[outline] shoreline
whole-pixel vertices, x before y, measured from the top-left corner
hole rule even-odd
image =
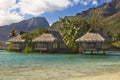
[[[113,72],[115,73],[106,73],[92,76],[79,77],[64,79],[67,80],[119,80],[120,78],[120,72],[115,72],[117,73]]]
[[[98,74],[91,73],[90,76],[88,73],[88,75],[81,73],[77,73],[73,71],[71,72],[75,74],[70,75],[72,74],[69,74],[69,72],[66,73],[66,71],[58,71],[60,69],[53,69],[55,68],[51,69],[47,68],[46,70],[46,68],[42,68],[36,67],[37,68],[24,69],[16,70],[12,70],[11,72],[11,70],[7,72],[5,71],[4,73],[3,70],[0,74],[0,79],[3,80],[10,80],[7,78],[10,78],[12,80],[22,80],[20,79],[25,80],[29,80],[27,79],[34,80],[119,80],[120,78],[120,71],[116,72],[118,71],[112,72],[105,72]],[[53,71],[57,71],[57,72],[53,72]]]
[[[75,55],[77,56],[71,55],[64,55],[66,56],[60,55],[50,55],[46,56],[45,54],[39,55],[41,56],[35,55],[24,55],[12,53],[14,55],[9,54],[5,52],[5,54],[1,52],[2,53],[0,56],[0,66],[1,64],[0,71],[0,80],[107,80],[105,79],[112,80],[119,80],[120,70],[120,56],[119,52],[117,56],[116,54],[114,55],[106,56],[104,57],[100,55],[96,56],[83,56]]]

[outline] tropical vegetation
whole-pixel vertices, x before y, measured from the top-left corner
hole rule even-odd
[[[111,43],[111,47],[114,48],[120,48],[120,11],[120,5],[119,7],[120,0],[112,0],[112,2],[104,4],[103,6],[100,6],[96,8],[92,8],[86,11],[81,12],[83,13],[78,13],[77,15],[73,16],[68,16],[63,18],[59,18],[59,20],[53,24],[50,28],[58,30],[61,34],[66,45],[67,45],[67,49],[72,50],[70,51],[75,52],[77,49],[77,43],[76,45],[75,40],[79,37],[80,37],[85,34],[88,30],[94,28],[98,28],[102,30],[105,33],[111,38],[112,38],[113,42]],[[31,31],[33,32],[27,32],[22,34],[22,38],[25,39],[26,47],[23,51],[24,52],[31,52],[33,48],[32,47],[32,39],[33,39],[38,36],[45,32],[48,29],[46,28],[40,28],[42,29],[38,29]],[[10,37],[12,37],[16,36],[16,34],[15,30],[12,30],[10,33]],[[111,4],[111,3],[115,3],[116,4]]]
[[[64,19],[62,18],[59,19],[59,21],[53,24],[52,27],[53,28],[59,31],[62,35],[63,39],[67,46],[69,50],[73,51],[73,52],[77,50],[77,46],[75,42],[76,39],[81,36],[88,31],[90,27],[89,26],[89,25],[86,20],[86,19],[74,17],[65,17]]]

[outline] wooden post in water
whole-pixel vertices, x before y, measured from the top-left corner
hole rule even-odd
[[[82,49],[79,48],[79,53],[82,54],[83,54]]]
[[[93,51],[91,49],[91,54],[93,54]]]
[[[83,53],[86,54],[86,50],[83,50]]]
[[[105,55],[105,50],[103,50],[103,54]]]
[[[97,50],[97,54],[99,54],[99,50]]]

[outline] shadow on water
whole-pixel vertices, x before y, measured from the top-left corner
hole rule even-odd
[[[111,54],[107,54],[110,56],[120,56],[120,52],[119,54],[117,53],[113,53]]]
[[[84,66],[89,67],[95,67],[92,65],[98,66],[98,68],[100,64],[100,66],[111,64],[109,65],[115,64],[119,64],[120,62],[120,54],[119,52],[115,53],[113,52],[109,52],[104,55],[101,54],[97,55],[99,54],[95,55],[97,54],[92,55],[88,54],[56,54],[58,53],[54,54],[38,54],[40,53],[32,54],[25,54],[19,53],[21,54],[11,53],[12,54],[5,52],[4,54],[3,51],[0,55],[0,59],[1,69],[6,67],[7,68],[19,68],[24,67],[22,68],[33,67],[37,67],[35,66],[42,67],[52,67],[56,66],[60,67],[63,66],[61,67],[71,66],[76,67],[74,66],[82,67],[80,66],[86,67]],[[89,65],[91,66],[88,66]]]
[[[94,59],[98,60],[101,59],[105,59],[112,58],[110,59],[118,57],[116,58],[119,58],[120,56],[120,52],[108,51],[107,50],[106,54],[91,54],[93,55],[89,54],[56,54],[58,53],[54,54],[41,54],[37,53],[29,54],[23,54],[19,53],[21,54],[11,53],[11,54],[7,52],[4,52],[7,54],[5,55],[4,56],[9,56],[13,58],[14,56],[17,57],[19,58],[17,59],[22,58],[24,58],[27,59],[25,58],[29,59],[27,58],[33,59],[31,58],[35,59],[42,60],[40,59],[49,60],[47,61],[51,60],[51,59],[56,61],[57,60],[72,60],[70,59],[77,60],[86,60],[84,59],[88,60],[91,59],[89,60]],[[1,56],[3,56],[3,55],[1,53]]]
[[[120,51],[109,51],[108,50],[107,55],[112,56],[120,56]]]

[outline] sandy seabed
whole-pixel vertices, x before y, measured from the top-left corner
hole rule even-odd
[[[120,72],[116,72],[118,73],[110,73],[104,74],[93,76],[84,77],[80,77],[65,79],[68,80],[120,80]]]
[[[87,75],[89,76],[82,74],[84,73],[79,73],[78,71],[78,73],[74,71],[68,70],[67,71],[65,70],[49,69],[50,70],[46,69],[34,68],[32,69],[24,69],[16,70],[0,71],[0,80],[120,80],[120,72],[105,73],[94,75]]]
[[[120,80],[120,55],[98,56],[82,55],[30,55],[12,54],[1,53],[0,56],[0,80]]]

